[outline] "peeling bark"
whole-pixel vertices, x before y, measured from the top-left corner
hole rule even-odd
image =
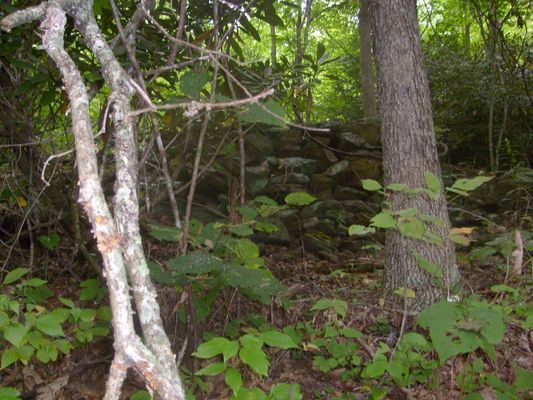
[[[129,102],[132,91],[126,76],[100,32],[92,12],[92,1],[74,0],[56,0],[10,14],[0,21],[0,28],[7,31],[16,26],[38,19],[42,19],[41,26],[43,47],[60,70],[65,88],[70,101],[80,189],[79,202],[88,216],[104,265],[104,275],[108,286],[113,318],[115,357],[111,367],[105,399],[118,399],[127,368],[133,367],[143,376],[147,384],[164,399],[183,400],[184,395],[175,360],[159,314],[155,290],[149,278],[149,274],[142,248],[138,222],[138,208],[136,188],[137,161],[132,122],[128,117],[130,109]],[[87,45],[101,62],[104,78],[112,89],[111,99],[115,129],[117,184],[113,218],[103,192],[98,175],[97,160],[89,112],[89,98],[79,70],[64,48],[63,37],[67,14],[73,17],[76,27],[82,34]],[[128,275],[131,283],[147,347],[134,332]]]

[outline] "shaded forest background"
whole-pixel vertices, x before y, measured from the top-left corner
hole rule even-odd
[[[188,398],[367,398],[531,398],[533,309],[531,305],[533,150],[533,2],[526,0],[426,0],[417,2],[419,26],[427,71],[444,185],[451,188],[458,178],[495,177],[468,196],[452,195],[449,204],[450,218],[459,238],[457,251],[468,298],[451,324],[461,343],[448,354],[437,344],[431,315],[415,320],[400,311],[379,309],[384,232],[362,237],[347,235],[351,224],[372,225],[385,200],[366,180],[382,182],[380,122],[363,107],[359,2],[318,0],[280,1],[218,1],[215,14],[212,1],[93,1],[97,23],[134,87],[135,139],[139,161],[138,178],[141,230],[152,278],[157,283],[163,319],[183,373]],[[77,205],[78,185],[69,101],[59,71],[41,47],[38,22],[0,33],[0,252],[2,287],[0,302],[0,377],[21,392],[33,393],[67,375],[71,376],[50,398],[101,398],[112,348],[101,262],[88,220]],[[76,63],[89,90],[91,119],[99,165],[99,176],[109,203],[114,199],[115,167],[111,89],[103,78],[100,64],[70,19],[65,30],[65,48]],[[223,354],[221,340],[239,344],[240,359],[227,362],[204,361]],[[39,2],[13,1],[0,3],[0,17]],[[21,372],[28,362],[39,371],[41,384],[31,384]],[[124,396],[133,396],[144,384],[131,374]],[[251,340],[261,340],[260,352],[245,355]],[[239,104],[237,100],[257,95],[261,103]],[[468,326],[481,308],[489,317]],[[520,273],[511,274],[521,247]],[[212,105],[190,108],[195,101]],[[56,360],[59,370],[49,367]]]

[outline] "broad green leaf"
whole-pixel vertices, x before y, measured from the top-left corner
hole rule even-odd
[[[21,393],[16,389],[11,387],[0,387],[0,399],[5,400],[18,400]]]
[[[10,348],[4,351],[3,351],[0,364],[0,370],[5,368],[18,361],[19,357],[18,353],[16,348]]]
[[[370,179],[364,179],[361,181],[364,189],[368,191],[377,191],[382,190],[382,187],[380,183],[374,180]]]
[[[422,238],[426,230],[425,224],[421,220],[414,218],[415,219],[401,220],[397,221],[397,226],[401,234],[406,236],[411,237],[418,239]]]
[[[239,371],[235,368],[230,368],[226,371],[225,378],[225,382],[232,390],[234,394],[236,394],[242,386],[243,382],[242,377]]]
[[[295,192],[288,194],[284,199],[287,204],[295,206],[303,206],[308,205],[312,203],[316,200],[316,197],[304,192]]]
[[[414,217],[418,215],[418,209],[416,208],[405,208],[407,209],[397,210],[399,211],[394,211],[394,215],[398,216],[402,218],[410,218]]]
[[[431,194],[430,195],[432,199],[436,200],[440,197],[441,187],[440,180],[436,175],[429,171],[428,170],[425,174],[425,179],[426,185],[429,190]]]
[[[143,391],[138,391],[130,397],[130,400],[152,400],[152,397],[148,391],[147,391],[141,390]]]
[[[371,378],[376,378],[382,376],[385,372],[389,362],[386,360],[376,360],[378,361],[374,361],[365,368],[363,372],[364,377]]]
[[[335,310],[337,314],[343,318],[346,316],[347,311],[348,307],[347,303],[343,300],[335,299],[320,299],[310,310],[318,310],[318,311],[327,309],[331,309]]]
[[[502,341],[505,329],[502,313],[491,308],[487,305],[481,303],[478,305],[473,307],[470,311],[471,316],[473,319],[481,324],[481,333],[490,344],[498,344]]]
[[[175,227],[171,227],[155,224],[148,224],[150,236],[162,241],[177,242],[179,241],[182,231]]]
[[[75,305],[73,301],[67,298],[61,297],[60,295],[59,300],[60,302],[66,306],[70,308],[75,308]]]
[[[220,354],[223,354],[225,346],[227,346],[229,340],[225,338],[221,337],[215,337],[204,343],[200,344],[196,352],[192,353],[193,356],[204,359],[208,359]]]
[[[514,385],[517,391],[528,391],[533,390],[533,371],[528,370],[523,368],[518,368],[516,372],[516,377]]]
[[[260,221],[261,222],[257,222],[254,226],[254,229],[259,232],[263,232],[268,234],[273,233],[279,231],[279,227],[276,225],[271,223]]]
[[[262,376],[267,376],[268,372],[269,362],[267,357],[260,347],[244,345],[240,350],[239,355],[242,361],[249,366],[250,366],[253,371]]]
[[[439,279],[443,278],[444,275],[442,270],[441,267],[433,263],[421,255],[416,252],[412,252],[419,266],[425,271],[435,278]]]
[[[396,222],[394,218],[389,211],[384,211],[374,216],[371,220],[371,226],[373,227],[386,229],[388,228],[392,228],[396,226]]]
[[[303,397],[300,385],[296,384],[279,383],[274,385],[273,385],[270,391],[268,398],[270,400],[301,400]]]
[[[194,374],[197,376],[214,376],[222,373],[225,369],[225,365],[223,362],[221,362],[210,364],[204,368],[201,369]]]
[[[269,197],[262,195],[261,196],[257,196],[254,200],[255,202],[266,205],[273,206],[278,206],[277,202],[273,199]]]
[[[221,271],[225,265],[223,261],[217,258],[210,253],[203,251],[196,251],[169,259],[167,262],[168,267],[174,275],[197,274],[202,274],[215,271]]]
[[[19,348],[28,329],[23,325],[19,323],[13,323],[4,330],[3,338],[9,342],[15,347]]]
[[[204,86],[208,83],[210,79],[210,74],[206,71],[198,71],[189,70],[181,77],[180,82],[180,88],[184,94],[193,99],[197,99],[200,97],[200,93]]]
[[[21,278],[25,275],[30,271],[29,268],[17,268],[12,271],[9,272],[4,279],[3,283],[6,285],[12,284]]]
[[[48,282],[45,280],[43,280],[39,278],[31,278],[33,279],[26,280],[23,282],[23,286],[33,287],[37,287],[45,285]]]
[[[446,188],[457,193],[463,192],[468,192],[472,191],[476,189],[483,184],[493,179],[493,177],[489,176],[478,176],[471,179],[463,178],[459,179],[453,184],[451,188]]]
[[[251,236],[254,232],[252,228],[249,225],[245,224],[241,224],[239,225],[232,225],[228,226],[228,230],[238,236],[244,237]]]
[[[285,115],[285,111],[279,103],[270,99],[261,104],[253,103],[245,107],[237,113],[237,117],[243,122],[248,123],[260,123],[286,128],[286,124],[284,121]]]
[[[105,290],[97,279],[88,279],[81,282],[80,285],[81,289],[80,294],[80,300],[84,301],[85,300],[93,300],[102,298],[105,294]]]
[[[348,232],[350,236],[355,235],[364,235],[368,234],[373,233],[375,232],[375,228],[370,227],[366,227],[361,225],[354,224],[349,227],[349,231]]]
[[[356,329],[348,327],[344,327],[340,329],[339,328],[339,333],[348,338],[359,338],[363,336],[364,336],[362,332]]]
[[[52,336],[65,336],[59,320],[51,314],[45,314],[45,315],[38,317],[36,321],[36,327],[42,332],[47,335]]]
[[[262,332],[260,336],[265,344],[283,349],[297,348],[298,346],[293,342],[292,338],[288,335],[277,331],[272,330],[270,331]]]
[[[47,249],[50,251],[54,250],[58,244],[60,239],[59,235],[55,233],[52,234],[48,236],[40,236],[37,238],[40,243]]]
[[[255,219],[258,215],[258,214],[257,210],[251,207],[246,206],[244,207],[237,207],[236,209],[239,214],[247,221],[250,221]]]
[[[226,362],[233,357],[238,353],[239,345],[237,341],[230,340],[224,345],[223,350],[223,361]]]

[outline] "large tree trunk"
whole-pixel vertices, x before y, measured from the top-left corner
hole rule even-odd
[[[370,25],[370,19],[368,11],[368,0],[360,0],[359,21],[359,34],[360,56],[361,82],[361,89],[362,93],[364,117],[368,119],[377,119],[376,91],[375,90],[374,74],[372,62],[371,30]]]
[[[389,199],[392,212],[409,208],[417,208],[419,217],[423,215],[438,219],[442,224],[425,222],[427,229],[423,238],[409,237],[395,229],[387,230],[385,253],[385,293],[387,298],[394,299],[394,292],[406,294],[412,290],[417,296],[413,299],[406,299],[408,311],[415,312],[449,295],[460,277],[455,260],[454,246],[447,235],[450,227],[446,200],[444,195],[433,124],[428,81],[423,60],[416,11],[416,2],[412,0],[370,0],[369,4],[374,37],[381,117],[385,185],[402,182],[412,188],[426,188],[426,172],[432,172],[441,181],[439,198],[433,201],[427,193],[409,194],[402,192],[391,192]],[[436,279],[419,266],[415,254],[438,266],[442,270],[443,279]],[[434,236],[433,241],[427,239]]]

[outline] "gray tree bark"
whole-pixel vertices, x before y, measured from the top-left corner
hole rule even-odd
[[[391,192],[389,199],[392,212],[415,207],[420,215],[425,215],[441,222],[425,222],[428,234],[436,238],[440,238],[442,243],[438,244],[430,241],[403,235],[396,229],[388,229],[386,237],[384,286],[386,298],[392,300],[396,298],[393,294],[397,289],[405,288],[414,291],[416,298],[404,300],[408,311],[414,313],[449,295],[460,278],[455,259],[454,246],[448,236],[450,225],[443,188],[435,137],[428,81],[422,53],[416,11],[416,2],[412,0],[370,0],[369,4],[375,45],[374,49],[376,61],[380,104],[385,186],[392,183],[403,183],[412,188],[425,188],[425,174],[430,171],[441,180],[440,195],[437,200],[431,199],[426,193],[410,194],[403,192]],[[437,280],[418,265],[415,253],[441,268],[444,278]]]
[[[367,119],[377,119],[377,110],[376,93],[374,75],[372,60],[372,46],[370,20],[368,9],[368,0],[360,0],[359,21],[359,35],[360,57],[361,83],[364,117]]]

